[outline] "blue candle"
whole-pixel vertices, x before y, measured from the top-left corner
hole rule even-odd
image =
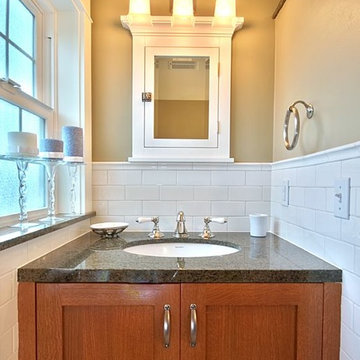
[[[46,138],[42,139],[40,139],[40,152],[57,152],[62,153],[63,151],[63,141],[61,140]]]
[[[82,161],[83,155],[83,129],[79,127],[71,126],[64,126],[62,129],[62,137],[64,144],[64,156],[71,161]]]
[[[40,139],[40,156],[45,158],[54,159],[59,159],[63,158],[63,142],[62,140],[46,138],[44,139]]]

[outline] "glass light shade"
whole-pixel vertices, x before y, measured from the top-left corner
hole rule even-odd
[[[173,0],[173,15],[176,16],[193,16],[193,0]]]
[[[216,0],[215,11],[214,17],[236,17],[236,0]]]
[[[132,15],[150,15],[150,0],[130,0],[129,7],[129,14]]]

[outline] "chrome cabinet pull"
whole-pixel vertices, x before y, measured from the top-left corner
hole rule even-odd
[[[164,304],[164,323],[163,327],[164,337],[164,347],[167,348],[170,346],[170,305],[166,304],[165,306]]]
[[[191,304],[190,307],[190,313],[191,311],[190,318],[190,343],[191,347],[195,347],[196,346],[197,332],[197,315],[196,308],[197,308],[196,304]]]
[[[152,100],[152,93],[150,92],[142,92],[142,102],[151,102]]]

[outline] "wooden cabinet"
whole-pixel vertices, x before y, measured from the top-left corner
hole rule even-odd
[[[224,284],[203,285],[187,284],[182,287],[181,295],[182,305],[182,334],[181,338],[182,352],[182,359],[203,360],[270,360],[321,359],[322,347],[322,329],[323,285],[319,284]],[[188,332],[190,318],[189,305],[194,302],[197,306],[198,334],[196,347],[189,347]]]
[[[19,292],[20,360],[173,360],[334,360],[339,358],[340,284],[174,284],[152,285],[124,284],[42,284],[20,283]],[[165,348],[164,323],[168,325],[164,305],[170,305],[170,346]]]
[[[154,360],[177,359],[179,352],[179,346],[178,342],[180,325],[180,287],[176,285],[161,285],[93,284],[39,284],[36,289],[37,301],[37,359],[50,360]],[[167,303],[171,308],[171,336],[174,340],[168,348],[164,347],[161,327],[164,321],[164,307]]]

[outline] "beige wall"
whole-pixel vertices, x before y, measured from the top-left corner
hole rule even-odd
[[[274,160],[278,160],[307,154],[357,141],[360,137],[360,117],[357,109],[360,97],[360,0],[288,0],[276,21],[275,50],[276,58],[275,85],[274,134]],[[316,112],[312,119],[304,119],[305,113],[301,104],[298,108],[303,119],[299,143],[293,151],[287,151],[283,145],[282,134],[282,128],[286,110],[298,98],[313,103]]]
[[[131,64],[132,39],[130,33],[121,27],[120,15],[128,13],[128,1],[122,0],[91,0],[91,15],[93,20],[92,47],[92,92],[93,110],[92,114],[93,122],[93,161],[125,161],[131,153],[131,73],[132,69]]]
[[[247,162],[263,162],[272,160],[273,73],[274,65],[274,23],[270,18],[279,0],[237,0],[237,16],[245,16],[245,27],[233,37],[231,128],[231,155],[236,161]],[[93,78],[93,161],[125,161],[131,154],[131,51],[132,41],[130,33],[122,28],[119,17],[128,13],[128,0],[91,0],[91,7],[93,22],[93,46],[92,50]],[[152,15],[169,15],[169,1],[161,0],[151,0]],[[215,0],[197,0],[197,15],[213,15]]]
[[[233,38],[231,117],[231,156],[240,162],[263,162],[272,161],[272,138],[274,71],[274,22],[271,18],[272,14],[278,3],[278,0],[237,0],[237,15],[245,18],[244,28],[236,33]]]

